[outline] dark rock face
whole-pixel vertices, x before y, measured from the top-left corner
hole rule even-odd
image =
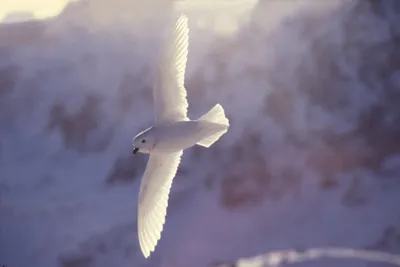
[[[65,108],[61,105],[57,104],[52,108],[47,128],[49,131],[58,130],[61,132],[63,139],[65,148],[70,149],[75,149],[81,152],[100,152],[105,150],[112,136],[112,132],[111,129],[98,138],[94,143],[89,136],[91,132],[96,130],[101,122],[101,113],[100,108],[101,102],[98,97],[89,95],[84,104],[79,111],[71,116],[66,115]]]
[[[93,260],[91,256],[87,255],[75,255],[77,256],[73,256],[65,257],[67,256],[61,257],[59,259],[59,266],[62,267],[90,267]]]
[[[9,65],[10,66],[6,66],[1,69],[0,70],[0,99],[4,96],[12,92],[15,86],[18,79],[18,70],[19,70],[17,66]]]
[[[109,185],[112,185],[116,183],[123,182],[130,182],[139,178],[143,173],[145,169],[146,163],[145,156],[139,158],[139,157],[132,158],[130,154],[129,156],[122,156],[118,158],[115,162],[113,167],[108,176],[105,182]]]
[[[46,28],[46,24],[44,22],[36,21],[30,21],[28,22],[23,22],[7,24],[0,24],[0,49],[12,46],[14,48],[21,46],[31,45],[36,43],[41,40],[43,40],[44,32]]]

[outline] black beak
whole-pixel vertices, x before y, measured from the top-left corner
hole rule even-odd
[[[139,150],[139,148],[134,147],[133,149],[133,153],[131,154],[136,154]]]

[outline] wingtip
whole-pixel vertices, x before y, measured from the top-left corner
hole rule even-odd
[[[142,254],[146,259],[150,257],[150,255],[154,250],[149,249],[141,245],[140,247],[141,249]]]

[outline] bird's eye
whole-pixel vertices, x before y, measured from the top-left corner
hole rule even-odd
[[[144,139],[140,142],[145,143],[147,141]]]

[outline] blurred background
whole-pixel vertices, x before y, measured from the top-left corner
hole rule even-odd
[[[108,267],[112,266],[185,267],[259,267],[270,266],[323,267],[379,267],[400,265],[400,217],[400,0],[255,0],[235,1],[109,0],[44,1],[2,0],[0,6],[0,166],[0,263],[12,267]],[[210,148],[193,147],[185,152],[172,188],[165,227],[155,252],[145,261],[138,244],[136,218],[138,188],[147,160],[147,155],[131,156],[131,141],[134,135],[153,123],[152,86],[158,57],[172,20],[181,12],[188,14],[190,31],[189,55],[186,76],[190,117],[196,119],[218,102],[222,104],[231,123],[229,132]],[[325,249],[335,257],[317,258]],[[366,250],[372,253],[358,254],[353,250]]]

